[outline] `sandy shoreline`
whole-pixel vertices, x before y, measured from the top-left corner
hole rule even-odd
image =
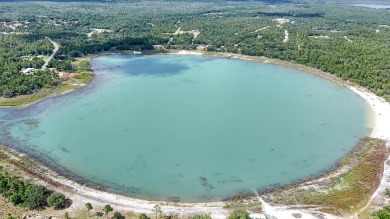
[[[111,204],[117,210],[151,214],[154,205],[159,204],[164,214],[169,214],[183,216],[189,216],[195,214],[210,214],[212,218],[226,218],[232,211],[222,207],[227,203],[223,202],[191,203],[171,203],[159,201],[150,201],[137,199],[98,190],[78,183],[64,177],[46,167],[41,167],[44,171],[38,169],[36,174],[42,174],[51,181],[62,186],[55,188],[66,194],[73,202],[70,210],[78,211],[84,209],[84,204],[88,202],[92,203],[97,209],[101,209],[105,204]],[[294,63],[290,65],[286,64],[286,66],[313,73],[332,81],[344,85],[362,97],[371,107],[375,115],[376,123],[370,137],[383,139],[387,141],[387,145],[390,146],[390,104],[385,102],[383,99],[359,87],[351,86],[347,83],[343,83],[332,75],[322,74],[311,72],[309,68],[302,69],[299,67],[294,67]],[[259,196],[258,198],[263,207],[263,214],[252,213],[252,216],[258,218],[265,218],[265,214],[284,219],[295,218],[292,214],[297,213],[301,214],[302,218],[316,218],[311,214],[321,212],[312,211],[305,209],[290,209],[284,206],[271,206],[266,203]],[[177,51],[172,54],[191,55],[197,55],[216,56],[256,61],[268,62],[272,64],[280,64],[279,60],[275,60],[258,57],[253,57],[234,54],[219,54],[188,51]],[[390,182],[386,181],[386,177],[390,172],[390,166],[386,164],[381,184],[377,191],[374,193],[366,207],[388,186],[390,186]],[[322,213],[325,218],[336,218],[338,217]],[[43,184],[48,184],[42,180],[37,180]]]

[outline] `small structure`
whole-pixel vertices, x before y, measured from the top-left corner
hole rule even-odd
[[[25,74],[27,74],[36,69],[34,68],[25,68],[27,69],[22,69],[22,73]]]
[[[134,51],[133,54],[142,54],[142,52],[138,51]]]

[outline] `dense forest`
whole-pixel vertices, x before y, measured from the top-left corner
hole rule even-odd
[[[47,70],[24,74],[20,72],[28,67],[39,69],[43,64],[43,60],[53,51],[53,45],[44,37],[48,37],[60,44],[60,48],[48,67],[55,68],[59,71],[72,71],[72,59],[79,57],[104,51],[117,50],[184,49],[235,53],[280,59],[320,69],[365,87],[390,101],[390,12],[386,9],[372,9],[344,4],[332,4],[315,1],[294,0],[288,3],[269,1],[225,1],[221,0],[209,1],[191,0],[163,1],[118,0],[106,1],[69,1],[65,3],[59,0],[48,2],[32,1],[0,3],[0,55],[0,95],[10,97],[20,94],[27,94],[45,87],[55,86],[59,81],[55,71]]]

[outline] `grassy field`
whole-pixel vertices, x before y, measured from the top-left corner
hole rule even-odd
[[[335,171],[342,167],[350,166],[349,170],[333,178],[325,180],[314,185],[316,189],[309,189],[291,188],[287,191],[283,190],[279,190],[273,193],[267,200],[274,203],[292,205],[314,205],[319,206],[323,211],[338,215],[348,215],[362,208],[379,185],[383,173],[384,163],[388,154],[388,150],[383,140],[370,138],[363,138],[350,154],[340,161],[338,167]]]

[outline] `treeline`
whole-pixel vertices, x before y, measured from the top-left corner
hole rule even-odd
[[[61,193],[51,191],[44,187],[44,186],[32,184],[28,182],[18,178],[9,176],[5,171],[0,174],[0,194],[16,206],[26,207],[32,210],[40,210],[46,207],[51,206],[58,209],[66,207],[66,200],[65,196]]]
[[[61,42],[61,47],[55,60],[51,63],[51,67],[57,67],[61,63],[55,63],[59,60],[71,60],[72,58],[79,57],[100,52],[112,50],[152,50],[154,44],[159,44],[163,42],[158,39],[153,39],[153,37],[127,37],[123,39],[107,39],[102,42],[98,39],[88,39],[85,37],[73,38],[58,38]]]
[[[13,97],[17,95],[30,94],[39,90],[43,88],[50,88],[56,86],[60,83],[60,79],[58,74],[56,71],[46,70],[37,70],[32,73],[28,74],[24,74],[19,72],[0,72],[0,95],[6,97]]]
[[[59,83],[59,79],[58,75],[55,71],[43,70],[34,71],[33,73],[25,74],[21,72],[23,69],[32,68],[39,69],[44,63],[43,57],[51,54],[53,47],[51,43],[42,37],[35,36],[10,34],[6,35],[0,34],[0,96],[9,97],[14,97],[15,95],[30,94],[43,88],[47,88],[55,86]]]
[[[42,60],[38,58],[23,59],[19,58],[25,55],[49,54],[53,47],[44,37],[49,37],[59,43],[61,47],[56,56],[48,66],[62,70],[71,71],[73,58],[109,50],[150,50],[157,44],[159,48],[174,49],[204,49],[209,51],[226,52],[275,58],[306,65],[326,71],[365,87],[390,101],[390,23],[390,14],[385,10],[376,10],[337,4],[322,4],[312,3],[271,5],[254,1],[239,2],[229,1],[177,1],[173,2],[156,0],[148,2],[136,1],[101,3],[97,1],[89,3],[72,1],[65,4],[60,2],[47,4],[38,2],[3,3],[9,10],[1,10],[0,19],[15,25],[16,20],[20,25],[14,30],[30,34],[0,36],[0,75],[5,72],[19,74],[21,69],[30,66],[36,67],[42,65]],[[289,32],[287,41],[285,41],[285,30]],[[0,27],[7,32],[11,32],[10,28]],[[14,89],[14,95],[23,93]],[[11,79],[15,85],[16,78]]]

